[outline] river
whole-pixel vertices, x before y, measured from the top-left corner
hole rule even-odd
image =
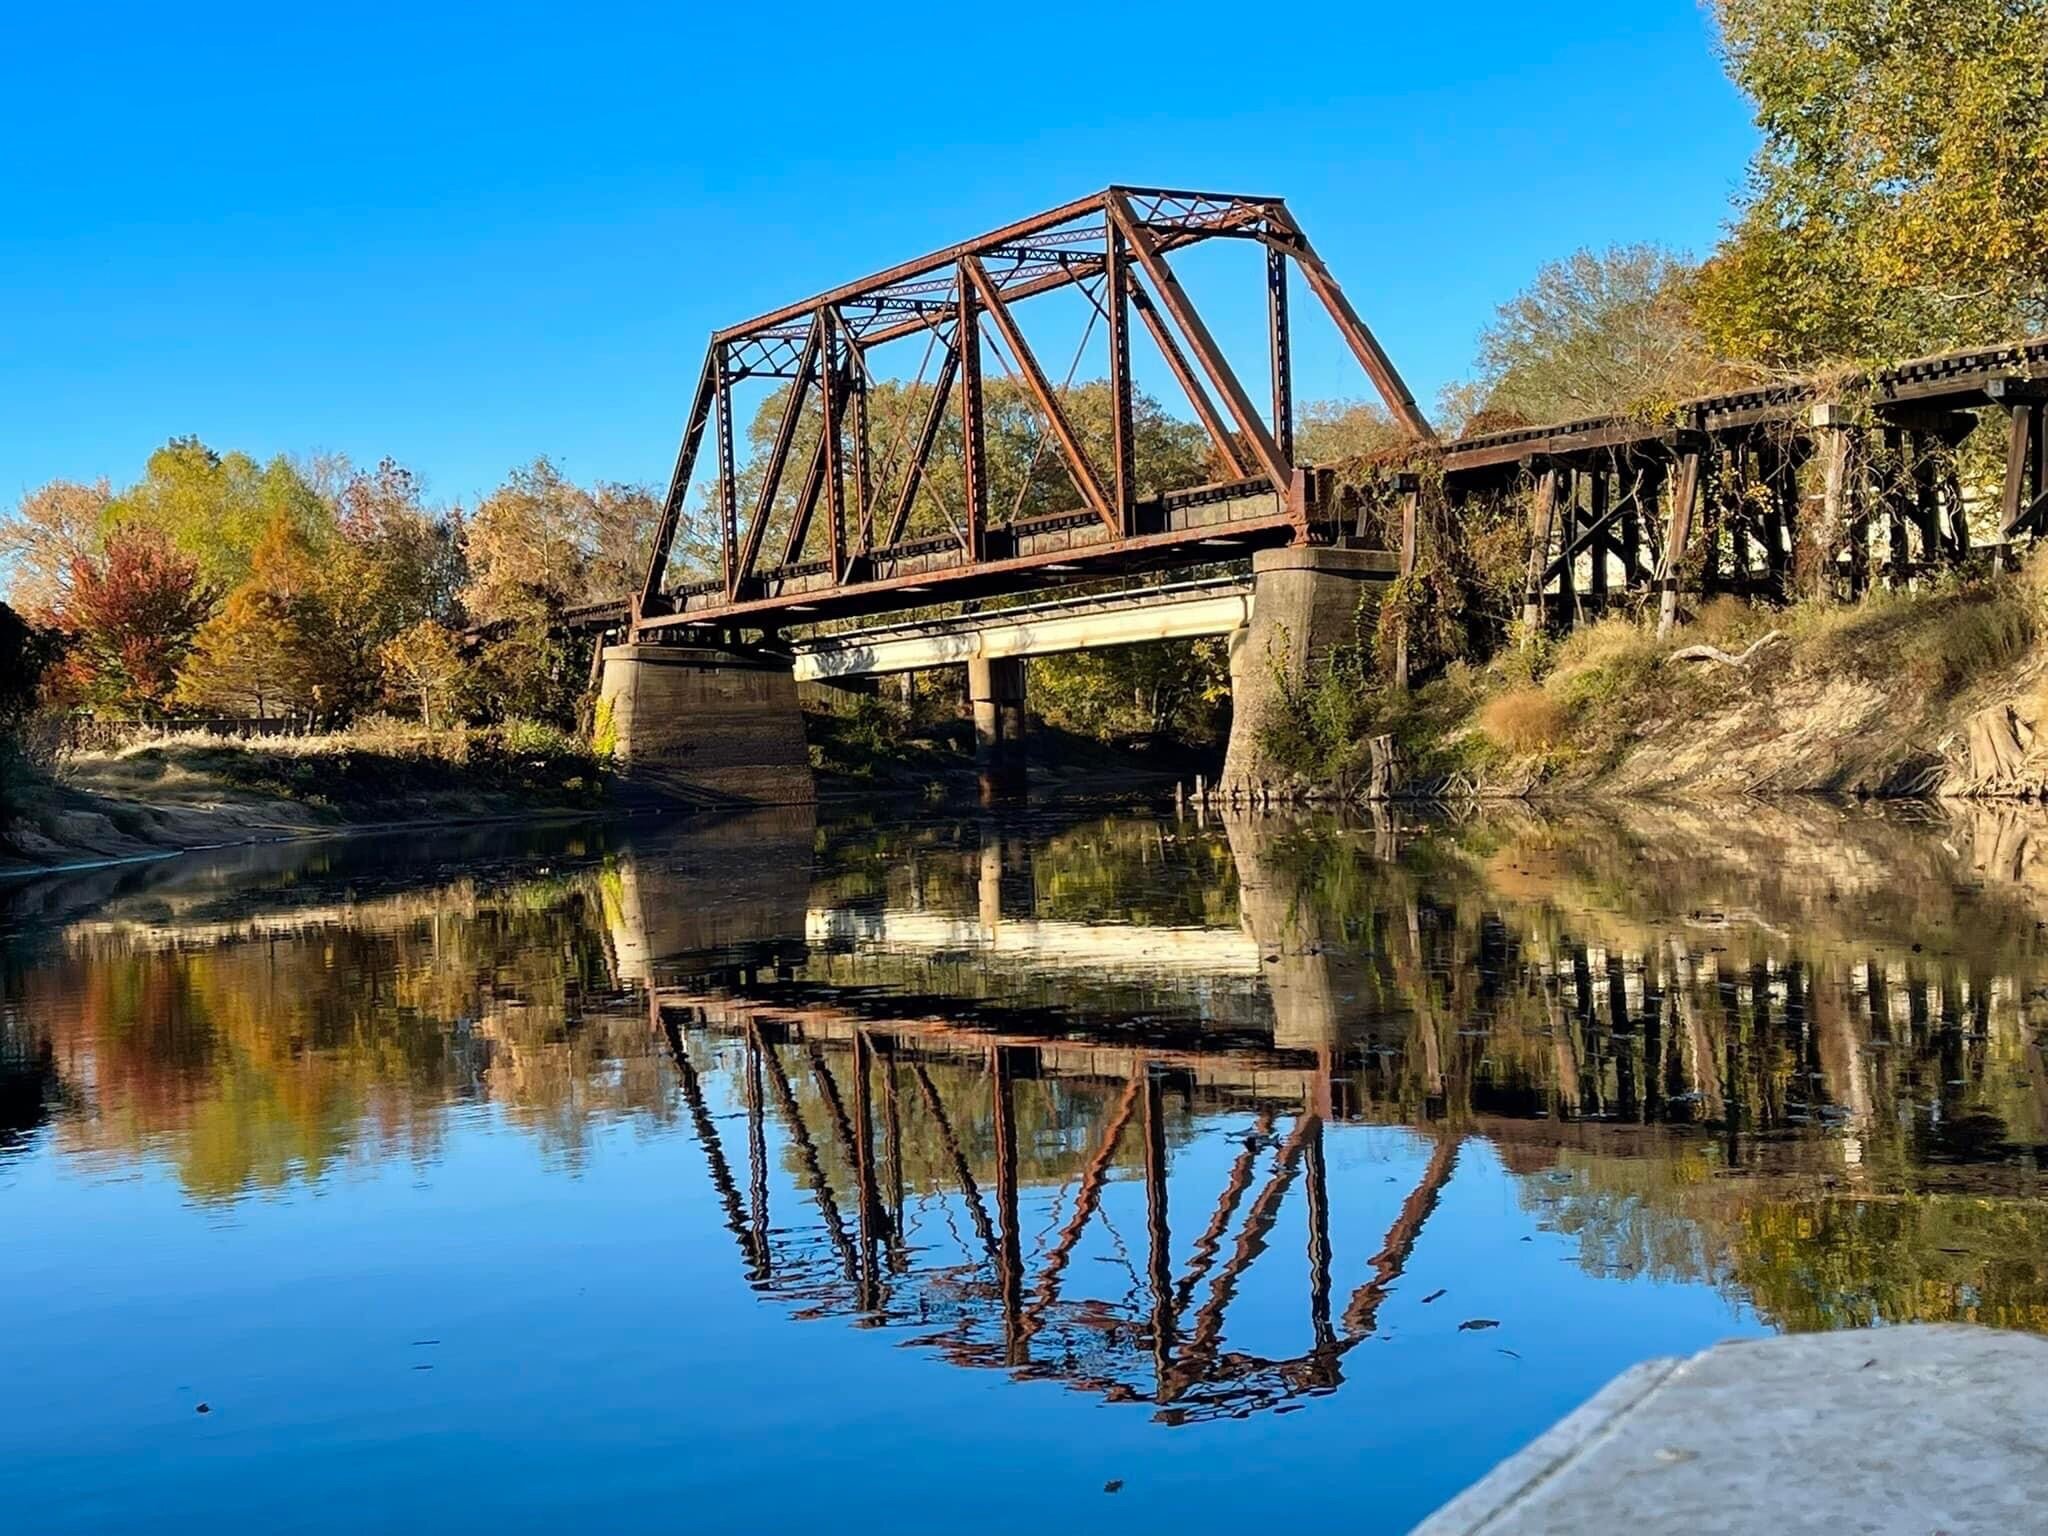
[[[1212,816],[1086,805],[994,813],[766,812],[730,819],[368,837],[218,852],[0,888],[0,1205],[7,1319],[0,1335],[0,1505],[9,1531],[1070,1530],[1403,1530],[1636,1361],[1764,1332],[1965,1319],[2048,1332],[2045,822],[2022,813],[1751,805],[1367,819]]]

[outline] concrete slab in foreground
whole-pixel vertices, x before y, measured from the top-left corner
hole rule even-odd
[[[1416,1536],[1537,1536],[1541,1533],[1774,1533],[1954,1536],[2048,1530],[2048,1338],[1964,1326],[1946,1325],[1783,1337],[1720,1345],[1688,1360],[1659,1360],[1637,1367],[1416,1528]]]

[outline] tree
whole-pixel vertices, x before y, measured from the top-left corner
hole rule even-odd
[[[249,575],[198,632],[191,652],[180,671],[177,702],[246,713],[265,719],[277,708],[325,712],[319,686],[317,634],[323,617],[318,611],[319,574],[314,551],[301,529],[287,516],[276,517],[254,552]]]
[[[428,618],[384,643],[379,652],[381,665],[391,690],[418,704],[423,725],[431,729],[436,725],[437,707],[443,724],[451,717],[453,704],[463,685],[467,672],[457,636],[442,624]]]
[[[499,711],[559,720],[569,719],[583,680],[557,622],[564,608],[588,595],[596,542],[596,510],[593,496],[571,482],[543,456],[519,470],[480,504],[464,531],[468,580],[461,597],[470,619],[490,633],[481,661]]]
[[[24,495],[13,514],[0,523],[0,559],[5,559],[11,575],[10,593],[15,606],[25,615],[45,619],[59,612],[68,600],[72,567],[78,559],[98,554],[106,511],[112,496],[105,478],[91,485],[56,479]]]
[[[600,482],[591,494],[590,512],[591,524],[590,553],[584,579],[584,595],[589,601],[621,596],[639,589],[663,504],[651,487],[612,482]],[[682,559],[672,561],[676,570],[696,575],[709,574],[719,569],[715,529],[708,550],[700,555],[695,538],[679,551]]]
[[[1412,441],[1405,429],[1395,424],[1384,408],[1377,403],[1358,400],[1307,401],[1297,409],[1296,460],[1303,463],[1334,464],[1368,457]]]
[[[1210,740],[1218,734],[1223,707],[1230,697],[1227,651],[1220,639],[1161,641],[1036,658],[1031,665],[1030,695],[1037,712],[1051,724],[1099,739],[1130,735],[1152,737],[1171,734],[1186,740]]]
[[[314,583],[297,610],[302,672],[321,713],[344,718],[375,705],[382,694],[381,650],[389,641],[424,621],[448,626],[459,622],[459,595],[466,573],[456,522],[427,510],[417,477],[388,457],[370,472],[339,465],[335,530],[320,560]]]
[[[1754,104],[1762,139],[1732,235],[1703,272],[1696,306],[1708,339],[1726,355],[1797,369],[1844,359],[1869,360],[1985,343],[2048,329],[2048,96],[2041,79],[2048,48],[2048,3],[2037,0],[1714,0],[1726,67]]]
[[[72,659],[90,694],[101,702],[133,707],[159,707],[168,699],[195,635],[215,605],[215,590],[201,579],[198,562],[180,553],[159,529],[120,525],[107,535],[102,556],[80,556],[73,562],[68,601],[58,620],[77,642]]]
[[[1688,258],[1653,245],[1579,251],[1541,268],[1530,286],[1500,307],[1493,322],[1481,333],[1474,415],[1530,422],[1560,421],[1667,404],[1713,387],[1719,373],[1691,314],[1687,290],[1694,270]]]
[[[317,544],[333,523],[333,509],[290,461],[279,455],[263,466],[243,453],[217,454],[194,437],[177,438],[151,455],[142,480],[115,499],[107,511],[108,521],[153,526],[199,566],[201,577],[218,591],[229,591],[246,577],[257,545],[280,516],[293,523]]]

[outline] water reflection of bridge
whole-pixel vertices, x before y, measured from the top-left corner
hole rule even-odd
[[[1374,1333],[1378,1310],[1453,1172],[1458,1141],[1444,1137],[1373,1255],[1343,1265],[1332,1252],[1323,1134],[1335,1111],[1329,1063],[1243,1045],[1222,1052],[1164,1033],[1140,1046],[1114,1043],[1079,1032],[1035,1033],[1028,1019],[888,1017],[877,996],[844,1003],[796,994],[781,1001],[676,987],[652,992],[654,1018],[668,1040],[709,1170],[751,1284],[806,1310],[928,1328],[923,1340],[958,1364],[1002,1368],[1124,1401],[1151,1400],[1171,1423],[1249,1412],[1338,1387],[1347,1354]],[[1027,1260],[1020,1213],[1018,1084],[1058,1079],[1106,1102],[1069,1211],[1050,1247]],[[1226,1347],[1225,1328],[1235,1298],[1298,1186],[1308,1234],[1304,1345],[1278,1358]],[[1244,1107],[1252,1119],[1185,1263],[1175,1273],[1169,1220],[1167,1123],[1176,1100],[1180,1109]],[[1082,1295],[1071,1263],[1121,1159],[1136,1156],[1147,1215],[1143,1282],[1121,1297]],[[905,1125],[914,1114],[944,1150],[950,1185],[975,1234],[962,1253],[937,1262],[907,1239]],[[693,1037],[726,1041],[746,1119],[746,1185],[742,1189],[691,1049]],[[818,1225],[792,1229],[770,1219],[768,1125],[773,1119],[794,1152]],[[962,1123],[987,1126],[988,1158],[971,1156]],[[1339,1275],[1351,1286],[1340,1308],[1332,1299]],[[949,1065],[950,1103],[935,1067]],[[833,1161],[851,1183],[834,1185]]]

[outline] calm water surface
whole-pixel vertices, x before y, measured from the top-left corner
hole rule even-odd
[[[2044,824],[2005,815],[1889,817],[1826,809],[1369,823],[1077,810],[881,821],[848,814],[310,844],[140,866],[0,890],[0,1512],[7,1531],[1097,1530],[1404,1529],[1630,1364],[1744,1334],[1959,1318],[2048,1331],[2047,1105]]]

